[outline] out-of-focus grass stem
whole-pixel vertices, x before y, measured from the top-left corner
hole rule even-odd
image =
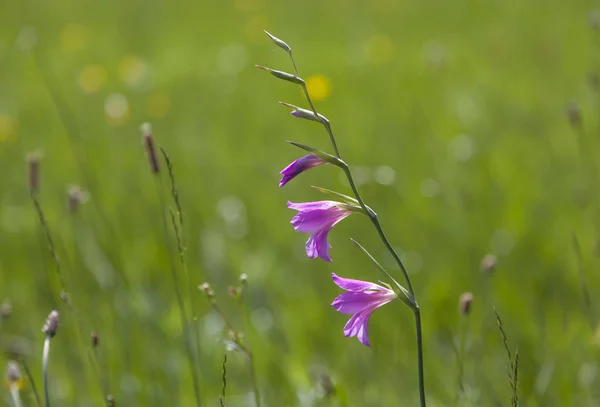
[[[183,210],[180,202],[178,189],[176,185],[172,161],[164,148],[159,145],[161,152],[166,163],[171,184],[171,194],[177,210],[177,216],[169,209],[171,220],[175,233],[180,260],[184,273],[189,292],[191,311],[191,318],[190,320],[194,327],[192,331],[194,335],[194,353],[196,358],[196,362],[199,363],[200,343],[200,338],[199,325],[197,319],[198,306],[197,301],[197,295],[194,288],[188,266],[186,255],[187,248],[184,230],[184,225]]]
[[[21,359],[20,362],[31,386],[31,389],[37,402],[37,406],[41,406],[41,400],[40,396],[38,392],[36,383],[31,371],[25,359]]]
[[[157,187],[160,198],[160,208],[163,227],[163,231],[168,254],[169,263],[174,286],[175,294],[180,312],[182,328],[184,335],[184,346],[186,351],[193,383],[195,397],[197,407],[201,407],[201,401],[199,383],[199,376],[196,364],[196,359],[191,345],[189,327],[189,322],[181,290],[180,283],[175,263],[173,250],[171,244],[166,216],[167,208],[163,182],[158,172],[156,176]]]

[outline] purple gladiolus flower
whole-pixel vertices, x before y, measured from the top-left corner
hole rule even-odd
[[[334,299],[332,305],[336,310],[344,314],[352,314],[352,316],[346,324],[344,328],[344,335],[347,337],[357,336],[358,340],[363,344],[370,347],[370,343],[368,339],[368,325],[371,314],[378,308],[388,303],[397,298],[397,294],[391,289],[374,283],[358,280],[342,278],[333,273],[332,276],[334,283],[348,292],[343,293]]]
[[[296,203],[288,202],[287,207],[299,211],[292,219],[291,223],[296,231],[307,233],[311,233],[311,235],[306,243],[306,253],[310,259],[320,257],[326,261],[332,261],[329,254],[329,250],[330,246],[327,240],[328,234],[333,227],[342,220],[354,212],[352,208],[348,205],[333,201],[315,201],[317,202]]]
[[[301,173],[314,167],[327,163],[326,161],[313,154],[310,154],[294,161],[281,171],[280,173],[283,177],[281,179],[279,183],[279,187],[283,187],[287,183]]]

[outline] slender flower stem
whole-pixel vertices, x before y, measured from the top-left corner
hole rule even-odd
[[[49,395],[48,376],[48,366],[50,349],[51,335],[46,335],[43,348],[43,382],[45,401],[45,406],[50,407]]]
[[[9,387],[10,387],[11,396],[13,400],[15,407],[21,407],[22,405],[20,398],[18,383],[11,383]]]
[[[248,367],[250,372],[251,380],[253,388],[255,403],[255,407],[260,407],[260,395],[258,387],[258,383],[256,377],[253,354],[249,348],[241,341],[236,333],[235,338],[234,336],[233,341],[239,348],[246,357],[248,362]],[[223,310],[219,307],[215,301],[211,301],[211,305],[214,311],[220,315],[229,331],[236,332],[233,325]]]
[[[416,300],[410,278],[406,268],[387,238],[382,228],[377,215],[374,211],[365,204],[358,190],[348,165],[344,162],[343,170],[355,197],[371,221],[378,233],[384,245],[400,268],[402,272],[407,285],[408,290],[412,298],[414,318],[415,316],[418,365],[418,373],[420,404],[421,407],[426,407],[426,403],[424,379],[423,352],[421,318],[420,309]],[[310,96],[305,81],[301,85],[305,96],[312,111],[326,130],[328,134],[336,156],[343,161],[336,142],[334,134],[328,121],[323,119],[318,113]],[[296,76],[300,77],[296,64],[291,51],[288,54],[292,62]]]

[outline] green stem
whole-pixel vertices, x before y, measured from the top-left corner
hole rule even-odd
[[[49,393],[48,378],[48,367],[50,348],[51,336],[47,335],[44,342],[43,351],[43,381],[45,401],[45,406],[50,407]]]
[[[418,306],[414,310],[415,321],[416,327],[416,336],[418,355],[418,369],[419,387],[419,391],[420,403],[421,407],[426,407],[426,400],[424,380],[424,371],[423,350],[422,346],[423,342],[422,337],[422,328],[420,310]]]
[[[358,190],[348,165],[344,163],[343,170],[355,197],[363,210],[368,216],[378,233],[381,240],[388,251],[392,256],[402,272],[407,285],[408,290],[412,298],[413,304],[413,312],[415,316],[418,365],[418,373],[420,404],[421,407],[426,407],[425,389],[424,382],[423,351],[423,346],[421,320],[420,309],[417,303],[409,275],[406,268],[387,238],[382,228],[377,215],[374,211],[365,204]],[[337,157],[343,161],[336,142],[334,134],[328,121],[321,118],[316,109],[308,91],[306,84],[302,83],[303,92],[312,111],[326,130],[328,134],[333,148]],[[298,70],[291,51],[288,53],[292,62],[296,76],[300,77]]]
[[[166,215],[166,202],[162,180],[158,173],[157,183],[157,187],[160,197],[160,206],[165,242],[167,249],[170,268],[174,285],[175,294],[180,313],[182,328],[184,335],[184,345],[186,352],[192,379],[195,398],[197,407],[201,407],[201,395],[199,385],[199,375],[197,371],[194,354],[190,338],[189,320],[188,319],[180,287],[180,283],[175,264],[174,256],[169,237]]]

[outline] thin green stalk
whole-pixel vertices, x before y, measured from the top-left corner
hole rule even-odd
[[[461,325],[459,342],[459,346],[457,351],[458,365],[458,370],[457,379],[458,389],[456,397],[456,403],[458,406],[458,403],[465,390],[464,381],[464,368],[465,346],[466,336],[469,318],[464,318]]]
[[[402,271],[409,292],[412,297],[413,304],[413,310],[416,327],[416,333],[418,365],[418,372],[420,403],[420,407],[426,407],[426,401],[424,379],[422,331],[421,316],[419,307],[415,297],[413,288],[406,268],[387,238],[382,228],[377,215],[374,211],[365,204],[358,190],[348,165],[344,162],[343,170],[355,197],[371,221],[378,233],[384,245]],[[318,113],[310,96],[305,81],[301,85],[305,96],[312,111],[326,130],[328,134],[333,148],[337,157],[343,161],[336,142],[334,134],[328,121],[323,120]],[[292,62],[296,76],[300,77],[291,49],[288,54]]]
[[[219,395],[220,406],[222,407],[226,407],[225,402],[226,389],[227,381],[227,370],[226,366],[227,360],[227,352],[225,352],[223,361],[222,366],[222,391],[220,397]]]
[[[51,337],[50,335],[46,335],[43,348],[43,382],[45,401],[45,407],[50,407],[49,395],[48,376],[48,366],[50,349]]]
[[[199,363],[200,345],[200,330],[199,325],[196,321],[197,317],[196,313],[198,309],[196,295],[189,270],[185,254],[187,250],[184,229],[184,225],[183,212],[179,197],[179,192],[176,185],[174,172],[172,162],[167,152],[160,144],[159,148],[167,165],[168,172],[171,183],[171,194],[177,210],[177,218],[171,209],[170,212],[172,224],[175,231],[179,256],[188,287],[189,291],[191,310],[191,321],[194,326],[193,332],[194,336],[194,343],[196,362]]]
[[[256,407],[260,407],[260,394],[259,392],[254,363],[254,359],[252,353],[248,347],[240,340],[238,335],[236,334],[233,341],[247,358],[251,379],[253,389],[254,393],[255,405]],[[220,315],[224,322],[228,330],[232,332],[236,332],[233,325],[223,310],[217,305],[216,301],[212,300],[210,302],[213,309]]]
[[[10,383],[9,388],[10,386],[10,389],[11,397],[15,406],[16,407],[22,407],[22,405],[20,397],[19,388],[17,383]]]
[[[161,216],[166,246],[167,246],[168,256],[177,301],[180,312],[182,327],[184,334],[184,346],[186,350],[187,356],[192,377],[194,391],[197,407],[201,406],[200,390],[199,385],[199,377],[196,366],[195,359],[190,340],[188,319],[180,288],[180,284],[175,264],[173,252],[170,241],[169,236],[166,215],[166,201],[162,181],[159,174],[157,174],[157,187],[159,191]]]
[[[30,369],[25,359],[21,359],[20,362],[31,386],[32,391],[34,394],[38,406],[41,406],[41,401],[34,378]]]

